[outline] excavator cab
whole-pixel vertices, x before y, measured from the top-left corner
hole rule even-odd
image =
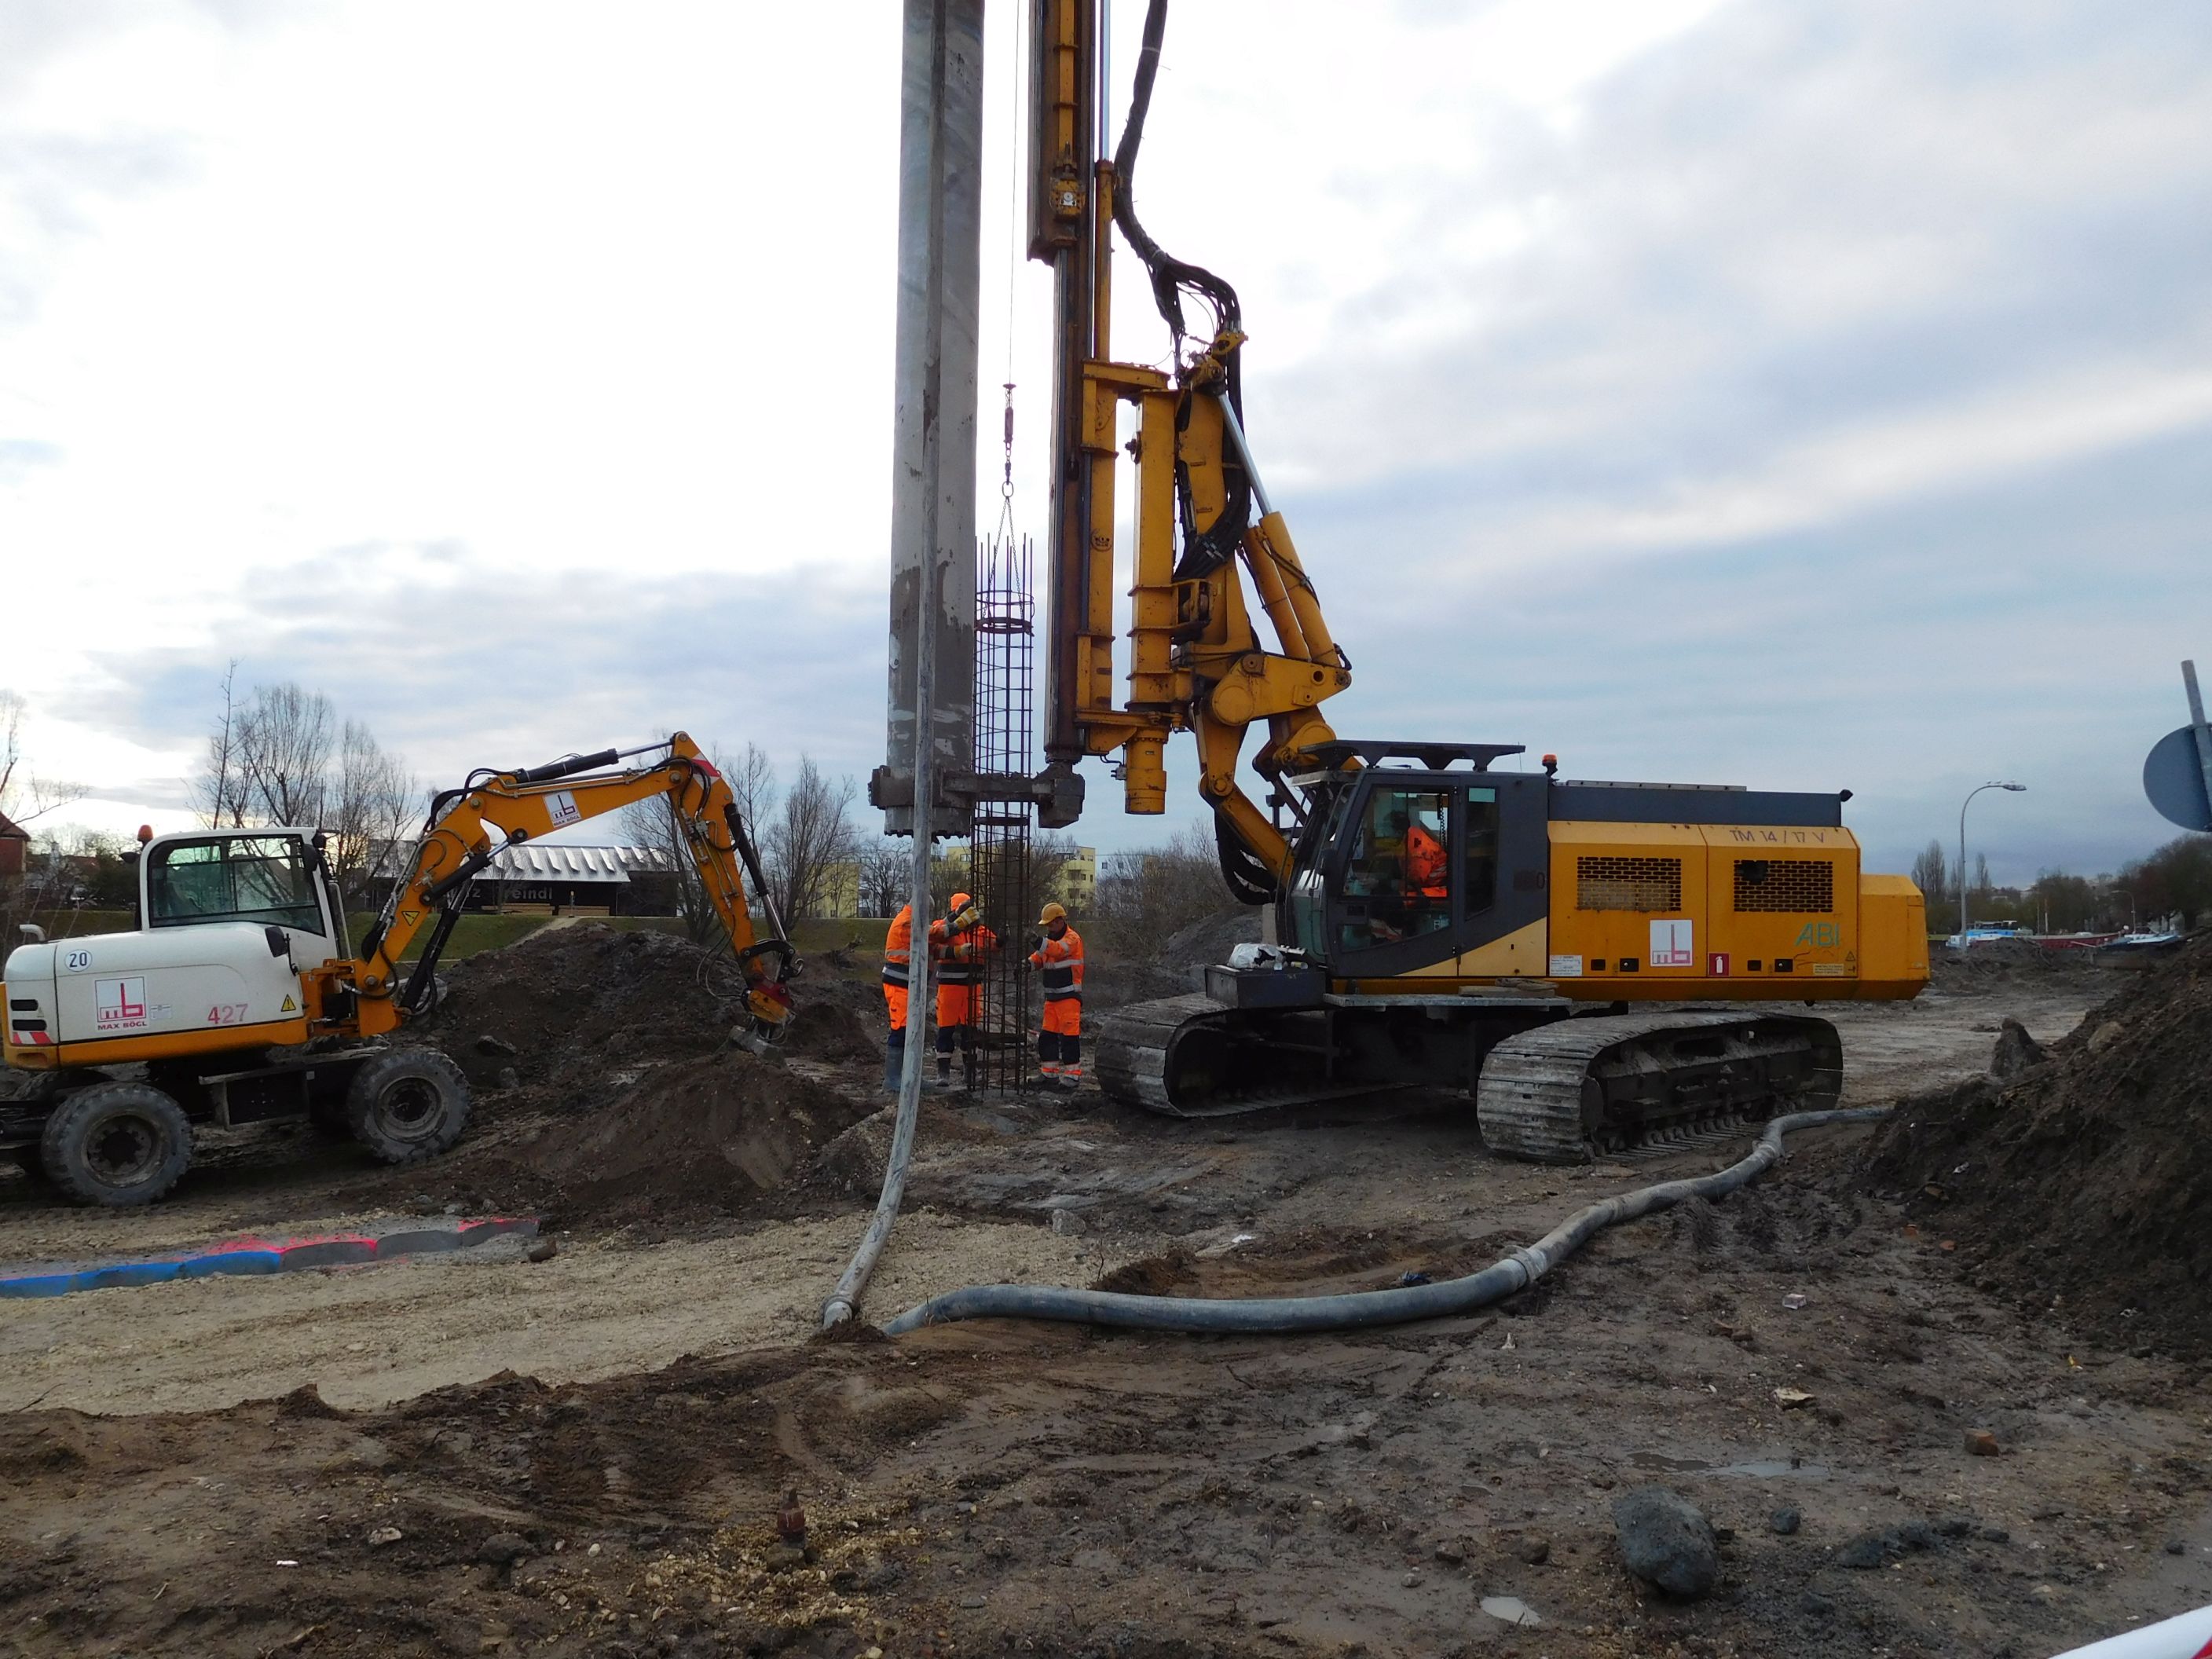
[[[161,929],[241,921],[283,930],[294,960],[307,965],[347,955],[344,913],[314,834],[305,830],[280,828],[161,836],[149,842],[139,857],[141,925]]]
[[[1292,780],[1310,805],[1294,872],[1279,912],[1278,938],[1328,967],[1331,979],[1359,981],[1540,973],[1546,898],[1547,777],[1544,773],[1492,772],[1490,761],[1519,750],[1491,744],[1397,744],[1336,741],[1321,746],[1335,768]]]

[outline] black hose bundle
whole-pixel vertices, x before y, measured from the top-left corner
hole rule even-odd
[[[1114,220],[1149,273],[1156,306],[1170,331],[1178,360],[1189,331],[1183,302],[1186,294],[1201,301],[1213,315],[1212,337],[1241,330],[1241,306],[1229,282],[1205,268],[1168,254],[1142,226],[1133,205],[1133,174],[1158,67],[1168,0],[1149,0],[1128,116],[1114,155]],[[1195,523],[1189,489],[1181,464],[1176,467],[1184,550],[1175,574],[1179,580],[1206,574],[1235,557],[1250,520],[1252,487],[1243,466],[1233,455],[1223,457],[1225,504],[1213,525],[1202,530]],[[1233,349],[1225,354],[1221,394],[1243,424],[1239,353]]]
[[[1769,1122],[1754,1152],[1736,1164],[1706,1176],[1658,1184],[1600,1201],[1574,1214],[1540,1241],[1471,1275],[1421,1285],[1316,1297],[1225,1299],[1154,1297],[1126,1293],[1007,1285],[966,1287],[932,1299],[903,1313],[884,1328],[887,1334],[900,1335],[926,1325],[988,1316],[1079,1322],[1157,1331],[1253,1334],[1298,1334],[1393,1324],[1467,1313],[1493,1304],[1530,1285],[1604,1228],[1695,1198],[1717,1198],[1744,1185],[1779,1161],[1784,1137],[1794,1130],[1831,1124],[1870,1121],[1887,1115],[1886,1106],[1789,1115]]]

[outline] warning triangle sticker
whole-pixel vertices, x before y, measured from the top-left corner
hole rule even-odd
[[[297,1011],[297,1005],[294,997],[289,994],[284,999],[280,1012],[289,1013]]]

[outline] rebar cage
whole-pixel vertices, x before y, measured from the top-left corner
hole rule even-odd
[[[1036,915],[1031,857],[1032,805],[1025,800],[988,799],[976,802],[970,852],[970,889],[1002,948],[990,959],[984,982],[979,1084],[1000,1093],[1028,1085],[1037,1074],[1034,1042],[1032,976],[1022,970],[1033,943]],[[988,776],[1027,777],[1034,769],[1035,601],[1032,588],[1033,544],[1008,532],[978,542],[976,596],[975,770]]]

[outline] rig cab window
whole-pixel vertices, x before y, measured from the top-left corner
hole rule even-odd
[[[1339,948],[1352,951],[1401,940],[1449,927],[1451,921],[1449,795],[1443,790],[1376,787],[1367,798],[1345,872],[1342,890],[1346,897],[1369,901],[1343,921]]]
[[[1462,886],[1465,915],[1471,918],[1492,908],[1496,900],[1500,838],[1499,809],[1496,787],[1471,786],[1465,791],[1465,823]]]

